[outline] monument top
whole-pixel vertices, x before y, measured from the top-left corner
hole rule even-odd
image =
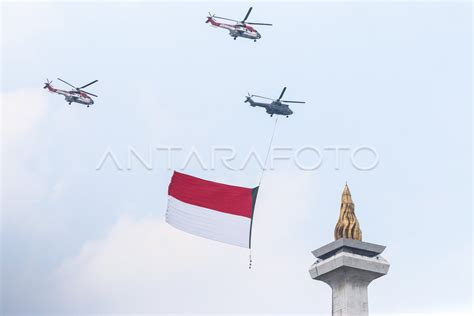
[[[354,211],[355,208],[348,185],[346,184],[341,198],[340,215],[338,221],[335,228],[334,233],[335,241],[342,238],[351,239],[362,241],[362,232],[359,226],[357,218]]]
[[[328,244],[313,251],[312,252],[315,257],[323,260],[330,257],[335,255],[341,252],[350,253],[356,254],[368,257],[374,257],[380,254],[384,251],[386,247],[381,245],[350,239],[342,238]]]
[[[340,214],[334,233],[335,240],[311,252],[318,259],[310,266],[309,273],[312,279],[324,282],[332,288],[332,316],[368,316],[368,286],[374,280],[387,274],[390,266],[389,262],[379,255],[385,250],[385,246],[370,243],[362,241],[362,233],[357,219],[354,212],[354,205],[349,188],[346,182],[342,196]]]

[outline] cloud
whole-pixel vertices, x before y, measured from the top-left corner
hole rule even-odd
[[[1,157],[2,171],[1,177],[2,183],[2,220],[9,225],[20,226],[24,229],[30,229],[41,224],[45,224],[44,229],[51,229],[50,223],[45,223],[44,214],[38,215],[39,201],[58,201],[66,190],[67,182],[62,176],[53,177],[54,171],[59,167],[54,164],[55,159],[53,151],[60,144],[55,136],[66,129],[74,130],[78,123],[77,113],[69,111],[68,116],[62,115],[69,110],[65,107],[51,107],[51,94],[39,87],[16,90],[1,94],[2,106],[1,129],[2,153]]]
[[[8,210],[15,210],[17,220],[20,216],[21,210],[27,211],[32,205],[28,202],[40,198],[44,193],[44,180],[35,173],[31,168],[30,161],[34,155],[34,150],[38,135],[38,129],[47,111],[47,104],[45,94],[41,91],[37,89],[23,89],[8,93],[1,94],[2,102],[2,126],[1,130],[2,148],[2,187],[3,220],[12,218],[10,215],[15,215]]]
[[[38,126],[45,113],[47,104],[45,91],[37,89],[23,89],[1,94],[2,101],[2,138],[3,146],[13,146],[19,142],[24,143],[25,141],[34,139],[35,134],[33,132]]]

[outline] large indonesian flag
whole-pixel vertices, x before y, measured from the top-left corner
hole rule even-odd
[[[251,248],[251,231],[253,214],[258,188],[247,188],[229,185],[205,180],[174,171],[168,191],[169,198],[166,216],[166,222],[178,229],[202,237],[246,248]]]

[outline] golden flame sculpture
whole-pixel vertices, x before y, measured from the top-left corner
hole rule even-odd
[[[354,211],[355,207],[351,197],[351,194],[348,186],[346,182],[342,196],[341,203],[340,211],[340,215],[337,223],[335,228],[334,235],[336,241],[341,238],[345,238],[358,240],[362,240],[362,232],[359,226],[357,218]]]

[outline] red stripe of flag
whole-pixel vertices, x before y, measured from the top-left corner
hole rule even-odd
[[[183,202],[202,207],[230,214],[252,218],[254,201],[253,196],[254,189],[235,186],[205,180],[181,173],[175,171],[171,180],[169,187],[168,194]]]

